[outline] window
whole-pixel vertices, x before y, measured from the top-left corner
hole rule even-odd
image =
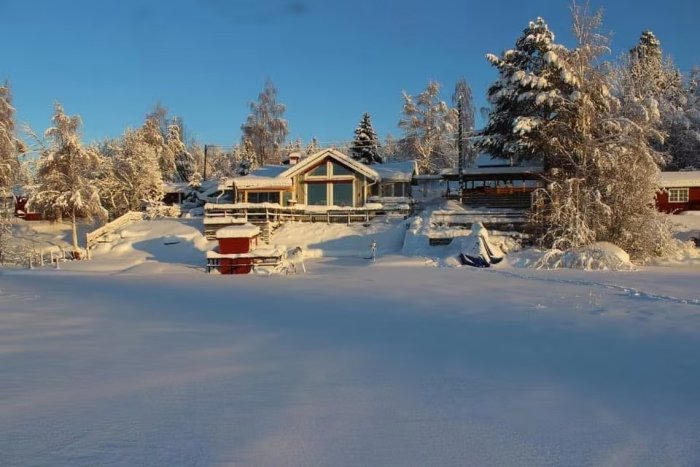
[[[275,203],[279,204],[280,199],[279,192],[248,192],[248,203]]]
[[[340,206],[353,206],[353,183],[333,183],[333,205]]]
[[[326,162],[324,162],[307,174],[310,176],[327,176],[328,172],[327,170],[327,166]]]
[[[307,205],[327,205],[327,184],[323,183],[315,183],[313,184],[307,184]]]
[[[668,195],[669,203],[683,203],[688,202],[689,198],[689,188],[670,188],[668,191]]]
[[[351,170],[344,166],[335,162],[332,162],[332,172],[333,176],[351,176],[354,174]]]

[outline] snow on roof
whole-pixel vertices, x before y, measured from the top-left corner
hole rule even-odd
[[[690,171],[672,172],[660,172],[659,185],[664,188],[679,187],[700,187],[700,171]]]
[[[418,173],[416,162],[412,160],[411,161],[393,162],[373,165],[372,167],[380,176],[382,181],[394,181],[409,182],[413,177],[413,175]]]
[[[166,193],[185,193],[189,190],[189,186],[187,182],[163,182],[163,191]]]
[[[249,175],[260,177],[265,177],[272,178],[280,176],[280,174],[289,168],[289,165],[265,165],[252,171]]]
[[[487,175],[510,174],[520,174],[527,173],[540,174],[544,171],[542,166],[499,166],[495,167],[470,167],[464,168],[463,173],[466,175]],[[456,176],[458,173],[458,168],[448,168],[441,171],[441,175],[452,175]]]
[[[267,177],[252,175],[245,176],[233,179],[233,184],[237,189],[266,188],[286,188],[292,186],[292,179],[285,177]]]
[[[260,234],[260,228],[255,225],[247,223],[248,224],[236,225],[232,225],[216,230],[216,239],[235,238],[251,238],[256,236]]]
[[[312,167],[319,161],[327,157],[334,159],[355,171],[373,180],[379,180],[380,176],[374,169],[351,158],[336,149],[325,149],[309,156],[298,163],[289,167],[278,176],[283,177],[291,177]]]

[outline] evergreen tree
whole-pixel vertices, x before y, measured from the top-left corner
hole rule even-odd
[[[404,132],[402,140],[402,150],[407,158],[416,160],[419,170],[423,173],[435,173],[443,168],[453,167],[456,157],[452,136],[456,127],[457,119],[456,112],[443,101],[439,100],[440,86],[437,82],[430,82],[425,90],[415,98],[404,92],[403,116],[399,122],[399,126]]]
[[[638,45],[631,49],[614,74],[616,96],[620,99],[624,115],[649,128],[648,139],[655,149],[665,154],[662,163],[670,163],[674,160],[679,160],[677,147],[683,138],[683,105],[686,101],[680,72],[676,69],[671,60],[664,58],[660,42],[651,31],[644,31]]]
[[[107,212],[101,205],[100,195],[96,182],[96,174],[100,171],[101,161],[99,153],[92,148],[83,147],[80,140],[80,116],[67,116],[60,104],[56,104],[55,113],[52,119],[54,125],[45,131],[45,136],[49,141],[49,145],[42,153],[38,161],[36,175],[38,187],[31,201],[45,211],[67,216],[71,219],[73,248],[78,250],[77,222],[79,218],[92,219],[96,217],[103,219],[107,217]]]
[[[248,140],[252,146],[252,151],[256,156],[256,166],[281,163],[281,148],[286,139],[288,132],[288,123],[284,118],[285,106],[277,102],[277,90],[271,80],[267,80],[264,88],[258,97],[258,101],[249,103],[251,112],[246,121],[241,127],[242,133],[242,142]]]
[[[312,137],[311,141],[305,150],[305,154],[308,155],[314,154],[320,150],[320,147],[318,141],[316,137]]]
[[[181,120],[175,116],[168,127],[168,133],[166,139],[166,143],[169,152],[173,154],[176,170],[172,177],[173,181],[188,182],[193,174],[196,170],[196,165],[194,157],[190,152],[183,141]]]
[[[259,158],[255,152],[252,141],[248,139],[244,139],[241,149],[240,158],[236,172],[237,174],[242,176],[247,175],[258,167]]]
[[[526,27],[522,34],[516,41],[514,49],[506,51],[499,57],[492,54],[487,54],[487,59],[499,71],[499,79],[488,89],[488,99],[491,106],[489,118],[485,127],[474,140],[477,148],[497,158],[505,159],[515,163],[523,161],[542,161],[546,144],[539,136],[538,128],[554,115],[562,101],[562,93],[570,92],[572,85],[577,84],[574,76],[570,72],[560,76],[559,59],[566,56],[567,52],[565,47],[554,42],[555,36],[542,18],[538,18]]]
[[[365,113],[355,131],[355,135],[350,151],[352,158],[366,164],[381,163],[383,162],[380,152],[380,147],[378,138],[371,122],[370,113]]]
[[[476,149],[471,139],[474,133],[475,123],[475,109],[471,89],[465,80],[462,79],[457,82],[453,96],[453,106],[457,110],[458,128],[458,155],[458,165],[460,160],[465,168],[471,166],[476,162],[477,153]],[[459,153],[460,147],[463,153]]]

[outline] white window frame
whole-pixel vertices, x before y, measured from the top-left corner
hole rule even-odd
[[[689,188],[668,188],[668,203],[687,203],[689,200]]]

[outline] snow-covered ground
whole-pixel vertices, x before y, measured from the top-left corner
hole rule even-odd
[[[0,278],[0,465],[74,466],[113,465],[380,465],[384,466],[467,465],[700,465],[700,298],[697,265],[643,267],[631,272],[522,269],[507,262],[489,270],[433,266],[446,263],[453,246],[419,247],[428,230],[401,219],[363,225],[289,225],[275,232],[274,242],[314,253],[306,264],[308,273],[289,276],[224,276],[203,274],[204,253],[212,244],[202,237],[198,219],[142,222],[130,226],[94,252],[92,261],[64,263],[60,269],[2,270]],[[362,257],[371,238],[377,240],[380,255],[374,264]]]

